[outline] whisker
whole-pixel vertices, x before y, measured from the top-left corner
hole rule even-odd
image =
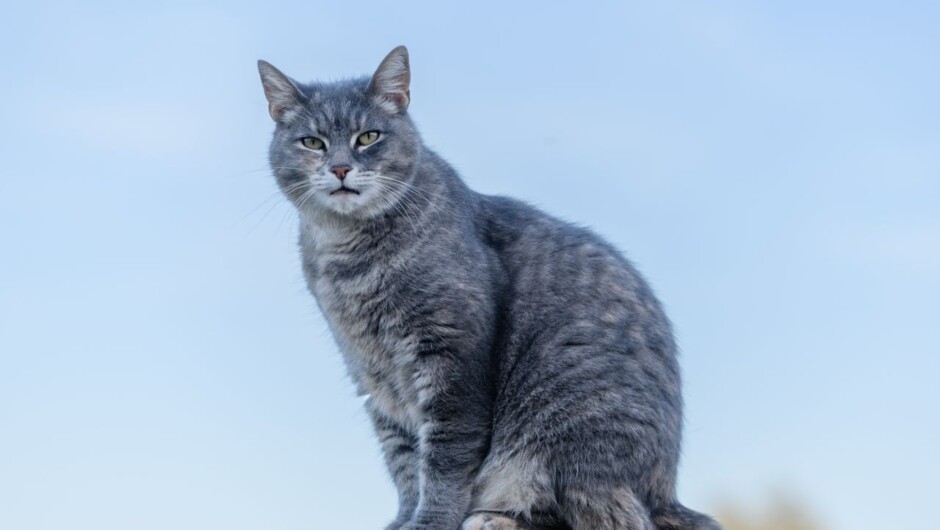
[[[435,215],[443,215],[452,219],[456,218],[456,213],[443,208],[441,202],[435,198],[442,196],[438,191],[432,192],[418,188],[412,184],[404,182],[381,175],[373,174],[376,180],[385,184],[384,188],[388,189],[390,188],[396,191],[398,196],[398,200],[414,209],[424,212],[426,214],[420,216],[425,223],[429,221],[430,215],[426,215],[432,211]],[[423,202],[427,204],[419,204],[419,199]]]
[[[411,226],[414,232],[418,232],[415,215],[421,212],[415,212],[412,208],[405,209],[404,204],[400,196],[398,201],[391,202],[388,197],[385,197],[385,202],[392,207],[394,211],[404,216]],[[384,195],[394,191],[388,184],[379,181],[374,183]]]
[[[296,210],[292,208],[285,212],[286,213],[282,216],[275,233],[275,235],[278,235],[285,221],[289,216],[292,213],[296,213]]]
[[[243,221],[258,210],[264,206],[270,201],[276,199],[284,200],[284,194],[299,189],[309,183],[301,181],[303,182],[294,183],[288,186],[283,190],[279,190],[273,193],[258,205],[238,220],[239,223]]]
[[[234,178],[243,176],[255,173],[266,172],[271,172],[271,167],[263,167],[261,168],[253,169],[237,173],[227,174],[222,175],[223,178]]]

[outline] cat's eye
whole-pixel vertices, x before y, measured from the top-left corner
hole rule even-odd
[[[302,145],[307,148],[313,150],[325,150],[325,144],[323,140],[319,138],[315,137],[305,137],[301,139]]]
[[[359,135],[356,140],[357,146],[367,146],[377,141],[380,135],[379,131],[369,131]]]

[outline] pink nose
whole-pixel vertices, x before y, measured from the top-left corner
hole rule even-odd
[[[352,168],[348,165],[336,165],[329,168],[329,172],[330,171],[335,174],[336,177],[341,180],[341,181],[345,179],[346,175]]]

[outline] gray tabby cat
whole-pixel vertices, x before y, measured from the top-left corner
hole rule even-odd
[[[298,84],[264,61],[258,64],[275,129],[269,158],[280,189],[300,210],[300,243],[305,278],[330,326],[353,379],[363,393],[399,496],[401,508],[388,529],[480,530],[553,528],[583,530],[719,529],[712,519],[683,507],[676,499],[676,471],[679,454],[682,404],[676,350],[669,324],[650,288],[618,251],[589,231],[566,223],[513,199],[473,193],[445,161],[424,146],[408,113],[410,72],[406,48],[398,46],[382,62],[372,77],[333,83]]]

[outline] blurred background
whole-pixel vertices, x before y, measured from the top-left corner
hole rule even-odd
[[[517,196],[565,218],[594,228],[622,249],[650,279],[674,321],[682,350],[688,413],[679,494],[685,504],[715,514],[732,530],[928,528],[940,473],[938,407],[940,264],[940,4],[933,2],[611,2],[469,3],[364,1],[352,3],[22,2],[5,6],[0,29],[0,158],[0,529],[380,529],[394,513],[395,498],[369,425],[322,318],[304,285],[297,258],[295,216],[266,169],[266,149],[272,128],[254,62],[262,57],[301,81],[369,74],[395,44],[409,46],[413,71],[411,113],[427,141],[479,191]]]

